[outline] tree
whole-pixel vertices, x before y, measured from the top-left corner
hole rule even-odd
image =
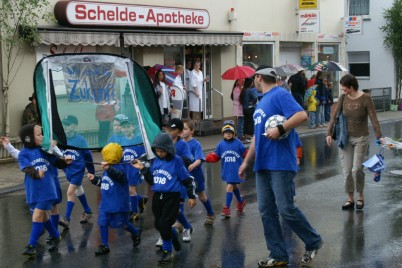
[[[392,6],[384,11],[384,18],[387,23],[383,26],[379,28],[385,33],[384,44],[391,52],[394,58],[395,69],[396,81],[396,94],[395,105],[400,103],[402,84],[402,29],[402,0],[395,0]]]
[[[49,3],[47,0],[2,0],[0,4],[0,45],[1,49],[0,60],[0,75],[3,98],[2,109],[3,107],[2,118],[2,123],[1,130],[3,134],[7,134],[9,130],[8,119],[8,95],[11,85],[17,76],[19,70],[24,60],[25,48],[27,46],[36,44],[39,39],[39,35],[36,31],[39,21],[48,19],[50,14],[43,11],[48,7]]]

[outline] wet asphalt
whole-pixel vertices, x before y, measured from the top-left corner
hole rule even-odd
[[[392,175],[391,171],[402,170],[402,152],[385,150],[384,155],[387,169],[382,175],[380,182],[374,182],[372,173],[366,170],[365,199],[365,206],[363,210],[342,211],[341,206],[346,199],[337,148],[326,146],[324,133],[301,136],[304,154],[301,165],[301,170],[296,179],[297,190],[296,205],[303,211],[310,222],[320,233],[324,240],[324,245],[310,267],[402,267],[402,176]],[[159,236],[153,225],[153,220],[149,203],[143,217],[143,221],[136,223],[142,227],[142,241],[138,248],[132,248],[130,234],[117,228],[110,232],[109,238],[111,253],[105,256],[95,257],[94,253],[100,241],[99,229],[96,223],[99,190],[85,180],[84,187],[95,216],[88,224],[80,224],[79,219],[82,209],[78,202],[74,208],[69,231],[59,228],[63,238],[57,252],[49,253],[45,242],[46,234],[39,239],[38,253],[35,259],[29,259],[21,254],[29,239],[31,219],[26,206],[24,192],[20,191],[0,197],[0,267],[158,267],[157,261],[162,253],[154,246]],[[258,260],[267,257],[268,253],[266,247],[256,201],[254,174],[249,170],[246,182],[240,187],[247,203],[244,214],[240,215],[235,213],[236,201],[232,203],[232,218],[223,220],[219,215],[225,198],[225,185],[220,179],[220,164],[205,164],[205,169],[207,193],[218,216],[212,227],[204,226],[205,210],[199,201],[194,209],[185,211],[194,229],[191,242],[182,244],[182,250],[175,253],[174,262],[163,266],[168,267],[198,267],[203,268],[234,267],[257,267]],[[304,251],[304,246],[300,239],[284,224],[283,230],[290,256],[290,267],[301,267],[300,259]],[[390,137],[401,137],[402,122],[390,122],[382,124],[383,135]],[[371,136],[369,157],[379,151],[379,147],[375,147],[373,134]],[[139,192],[148,194],[145,185],[141,185]],[[65,199],[59,210],[62,216],[65,210]],[[62,186],[65,194],[67,183],[63,182]]]

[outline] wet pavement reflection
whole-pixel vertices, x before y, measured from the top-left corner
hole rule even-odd
[[[311,223],[323,236],[324,245],[311,267],[402,267],[402,177],[390,174],[391,170],[402,169],[402,152],[384,151],[385,161],[388,168],[382,175],[380,182],[374,182],[372,173],[366,170],[365,206],[363,211],[342,211],[341,206],[346,198],[343,188],[343,182],[337,148],[326,147],[324,134],[301,136],[304,154],[301,165],[301,170],[296,179],[297,191],[296,204],[305,214]],[[109,240],[111,249],[110,255],[95,257],[94,253],[100,241],[99,230],[97,224],[97,206],[99,202],[99,190],[85,180],[84,187],[95,215],[89,224],[81,225],[78,218],[83,211],[78,203],[74,208],[70,230],[62,232],[63,239],[57,252],[49,253],[45,242],[46,234],[39,240],[37,259],[30,260],[20,254],[29,239],[31,223],[31,219],[26,206],[24,193],[20,192],[0,197],[0,267],[124,267],[128,266],[141,267],[157,267],[157,261],[161,253],[155,246],[159,234],[153,227],[153,220],[149,203],[144,214],[144,221],[140,224],[143,228],[142,242],[138,248],[132,249],[130,236],[124,231],[116,230],[111,231]],[[255,191],[255,180],[252,171],[248,169],[246,182],[241,185],[241,191],[247,202],[244,215],[236,215],[235,210],[236,201],[232,202],[232,218],[224,221],[219,215],[212,227],[204,227],[205,210],[199,200],[195,209],[185,211],[194,229],[191,243],[182,243],[182,250],[176,254],[174,263],[166,265],[166,267],[257,267],[258,260],[267,256],[267,251],[257,207]],[[216,213],[220,214],[225,197],[225,185],[220,178],[220,163],[205,165],[206,182],[207,193],[211,200]],[[288,245],[291,258],[289,267],[301,267],[300,259],[304,251],[304,244],[285,226],[283,231]],[[382,124],[383,135],[393,138],[401,136],[401,122]],[[378,152],[379,148],[374,145],[374,138],[371,134],[369,157]],[[65,199],[60,208],[61,216],[65,211]],[[142,193],[147,190],[143,184],[138,191]],[[65,181],[62,185],[65,194],[67,184]]]

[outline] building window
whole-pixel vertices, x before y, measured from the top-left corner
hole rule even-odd
[[[350,73],[357,77],[363,78],[362,77],[366,78],[370,77],[370,54],[367,50],[363,52],[349,52],[348,55],[349,69]]]
[[[350,16],[354,16],[369,15],[369,0],[350,0],[349,3],[349,14]]]
[[[256,68],[262,64],[267,65],[273,66],[273,45],[271,44],[244,44],[243,47],[243,65],[245,66],[249,66],[253,68]]]

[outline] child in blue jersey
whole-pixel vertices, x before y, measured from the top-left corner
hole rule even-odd
[[[114,131],[113,135],[109,138],[108,142],[111,143],[116,143],[121,144],[121,140],[123,139],[124,135],[124,133],[121,126],[121,122],[124,120],[128,120],[128,118],[126,115],[122,114],[117,114],[113,119],[113,131]]]
[[[145,147],[142,145],[138,145],[143,143],[141,136],[134,137],[134,132],[135,130],[133,122],[128,119],[122,120],[120,124],[122,128],[125,135],[122,139],[121,145],[123,146],[123,153],[122,162],[126,162],[126,163],[138,158],[145,153]],[[136,187],[142,182],[142,176],[139,171],[139,170],[135,168],[128,164],[129,165],[125,165],[126,169],[126,174],[129,180],[129,185],[130,199],[131,207],[130,220],[135,220],[139,219],[140,213],[143,213],[146,204],[149,198],[144,197],[137,193]]]
[[[175,258],[172,252],[172,246],[177,252],[181,248],[176,229],[172,227],[177,217],[179,211],[180,201],[180,196],[181,184],[186,187],[189,200],[188,205],[191,209],[196,205],[195,186],[193,178],[189,173],[184,165],[183,160],[175,154],[175,148],[172,139],[169,134],[161,133],[155,139],[152,146],[152,149],[156,156],[152,161],[149,167],[137,160],[132,161],[133,166],[139,169],[144,176],[145,180],[152,186],[151,188],[154,193],[152,203],[152,209],[155,219],[154,223],[155,227],[160,233],[163,240],[163,253],[158,262],[162,264],[170,262]]]
[[[189,173],[195,178],[196,184],[196,193],[199,199],[204,206],[207,212],[207,216],[205,220],[204,225],[213,225],[215,218],[215,214],[210,201],[205,193],[205,182],[203,170],[202,165],[205,160],[204,154],[200,143],[195,139],[193,137],[195,129],[195,126],[192,120],[188,119],[183,120],[184,127],[181,136],[188,144],[191,152],[194,157],[194,162],[188,166]]]
[[[171,137],[173,141],[176,151],[176,155],[182,158],[187,169],[194,161],[194,158],[187,143],[181,139],[180,135],[182,134],[184,126],[182,121],[178,118],[174,118],[168,121],[167,132]],[[193,232],[193,228],[187,219],[184,213],[184,208],[185,200],[187,196],[186,188],[182,185],[180,193],[180,209],[177,220],[179,222],[174,225],[178,230],[183,225],[183,242],[191,242],[191,233]]]
[[[238,185],[245,181],[240,178],[237,171],[241,164],[243,159],[247,153],[247,151],[242,142],[235,137],[235,128],[232,121],[225,121],[222,130],[223,139],[217,146],[215,151],[207,155],[206,162],[211,163],[218,162],[221,158],[221,172],[222,180],[227,183],[226,192],[226,202],[221,214],[226,218],[230,218],[231,214],[230,207],[232,200],[234,194],[238,201],[236,209],[239,214],[243,213],[244,208],[246,204],[241,195]]]
[[[78,125],[78,118],[72,115],[67,115],[62,121],[63,127],[65,131],[68,146],[72,147],[65,150],[64,155],[65,159],[71,159],[72,163],[64,170],[66,177],[70,184],[67,190],[67,199],[65,216],[59,221],[59,225],[60,225],[67,229],[69,228],[69,223],[71,219],[71,215],[75,204],[75,196],[77,196],[84,210],[81,216],[80,223],[84,224],[87,223],[93,214],[88,202],[82,185],[82,181],[85,173],[85,167],[89,173],[94,174],[95,171],[91,152],[87,149],[76,149],[79,148],[89,148],[83,136],[77,134],[76,129]]]
[[[58,203],[59,205],[62,201],[62,193],[60,184],[58,176],[58,169],[53,166],[48,167],[53,169],[54,179],[54,180],[56,187],[57,194],[57,198],[52,205],[51,216],[50,214],[50,219],[52,223],[56,229],[58,228],[59,216]],[[12,157],[18,160],[18,156],[20,152],[20,150],[16,149],[10,142],[8,138],[4,136],[0,138],[4,148],[9,152]],[[53,152],[57,154],[60,157],[62,157],[62,153],[54,141],[52,144],[52,148]],[[50,236],[46,239],[49,244],[51,240],[52,242],[52,237]],[[32,212],[30,209],[31,214],[33,213],[33,209]]]
[[[20,129],[20,138],[25,147],[18,153],[18,160],[20,168],[25,174],[25,178],[24,182],[26,191],[26,199],[27,203],[33,211],[32,220],[32,228],[29,242],[22,254],[32,257],[36,256],[36,247],[38,239],[44,227],[48,231],[51,238],[49,241],[50,246],[49,251],[56,250],[61,239],[60,233],[58,231],[49,219],[48,211],[52,209],[52,205],[57,202],[58,198],[57,187],[54,179],[55,175],[53,166],[60,168],[65,168],[70,161],[65,160],[49,154],[44,151],[40,147],[43,141],[42,129],[39,125],[31,124],[27,124]]]
[[[108,240],[108,228],[123,228],[131,233],[134,248],[137,247],[141,241],[141,230],[128,221],[130,209],[128,179],[125,173],[126,169],[125,165],[131,165],[129,164],[121,164],[122,152],[122,147],[116,143],[109,143],[101,151],[102,156],[105,161],[101,163],[104,170],[102,177],[88,173],[88,177],[93,184],[99,186],[101,190],[101,198],[99,208],[99,214],[98,223],[100,230],[102,244],[100,245],[95,253],[96,256],[108,254],[110,251]]]

